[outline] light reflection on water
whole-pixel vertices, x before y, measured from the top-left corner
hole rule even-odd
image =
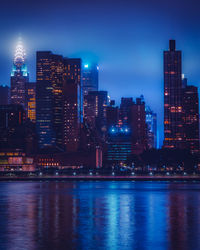
[[[200,249],[200,184],[196,183],[145,182],[114,182],[110,181],[100,182],[0,182],[0,249],[97,249],[175,249]]]

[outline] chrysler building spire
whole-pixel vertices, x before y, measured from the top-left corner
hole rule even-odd
[[[22,40],[23,39],[19,38],[16,48],[14,58],[14,62],[15,66],[20,67],[22,67],[23,63],[24,65],[25,59],[25,50],[23,46]]]

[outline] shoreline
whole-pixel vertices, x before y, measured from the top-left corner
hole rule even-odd
[[[78,176],[32,176],[28,177],[12,176],[2,176],[0,177],[0,181],[195,181],[200,182],[200,176],[149,176],[93,176],[82,175]]]

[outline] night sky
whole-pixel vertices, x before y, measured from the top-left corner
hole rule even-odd
[[[188,79],[189,84],[199,85],[200,77],[200,2],[196,0],[170,0],[166,1],[158,0],[140,0],[134,1],[118,0],[114,1],[106,0],[58,0],[54,1],[48,0],[6,0],[1,1],[0,11],[0,83],[10,85],[10,73],[12,65],[12,60],[17,38],[21,33],[27,54],[27,62],[31,81],[35,81],[35,50],[47,50],[70,57],[81,57],[87,64],[91,61],[97,62],[100,67],[100,90],[107,90],[112,99],[116,99],[118,104],[121,97],[136,97],[143,94],[146,102],[159,116],[158,124],[160,135],[162,141],[163,125],[163,50],[168,49],[168,39],[177,39],[177,47],[183,51],[183,71]]]

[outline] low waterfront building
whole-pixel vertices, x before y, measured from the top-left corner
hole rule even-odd
[[[18,151],[7,151],[1,150],[0,155],[0,171],[35,171],[35,166],[34,157],[30,156],[27,156],[24,152]]]

